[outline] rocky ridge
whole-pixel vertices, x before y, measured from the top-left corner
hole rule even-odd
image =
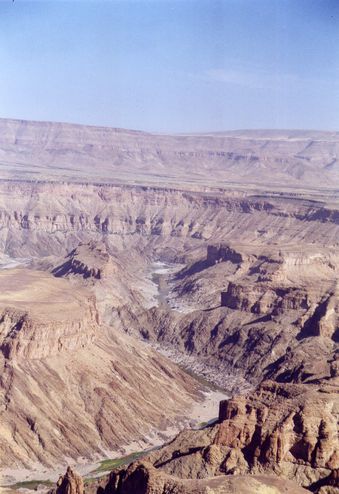
[[[103,490],[106,494],[133,494],[137,492],[141,494],[145,493],[160,494],[231,494],[235,493],[242,494],[264,493],[277,494],[305,494],[307,491],[301,488],[294,483],[289,481],[267,476],[218,476],[202,479],[180,479],[177,477],[169,475],[153,467],[151,463],[144,462],[133,464],[124,472],[112,473],[108,481]],[[99,486],[98,492],[102,492]]]
[[[25,179],[36,180],[37,176],[49,180],[64,180],[97,182],[114,181],[152,183],[157,182],[183,184],[192,187],[203,184],[218,186],[223,182],[229,186],[249,184],[280,186],[287,183],[295,187],[326,187],[332,190],[338,182],[338,132],[278,131],[244,131],[190,135],[162,135],[128,130],[48,122],[33,122],[18,120],[0,119],[0,153],[1,177],[6,178],[17,178],[22,176],[24,165]]]
[[[152,242],[149,254],[153,255],[154,244],[159,242],[159,252],[164,256],[164,245],[173,252],[189,252],[191,247],[206,248],[206,243],[229,242],[240,242],[262,246],[286,243],[337,246],[338,220],[335,207],[331,211],[321,203],[300,200],[292,202],[277,198],[254,198],[222,192],[216,194],[191,192],[145,187],[109,186],[69,184],[2,182],[0,186],[0,246],[2,251],[13,257],[36,257],[68,255],[80,243],[105,240],[108,245],[122,251],[127,247],[145,248]]]

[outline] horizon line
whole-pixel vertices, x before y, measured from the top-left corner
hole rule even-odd
[[[71,121],[53,120],[30,119],[24,118],[0,117],[0,121],[7,121],[37,124],[51,124],[98,128],[103,129],[109,129],[114,131],[123,132],[141,133],[148,135],[179,136],[199,136],[243,132],[303,132],[307,133],[318,132],[339,134],[339,129],[334,129],[306,128],[274,127],[270,128],[258,127],[216,130],[211,130],[191,132],[187,131],[173,132],[149,131],[141,129],[130,128],[99,124],[90,124]]]

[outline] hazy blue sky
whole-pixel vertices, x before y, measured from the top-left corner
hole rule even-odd
[[[339,0],[184,0],[58,1],[0,0],[0,116],[27,119],[64,121],[167,132],[218,130],[246,128],[284,128],[339,129]]]

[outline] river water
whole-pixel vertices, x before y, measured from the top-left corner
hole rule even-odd
[[[155,261],[149,266],[146,277],[152,284],[152,288],[150,288],[153,294],[152,299],[148,302],[148,307],[156,305],[161,308],[167,309],[186,314],[195,310],[197,308],[181,301],[177,296],[174,290],[174,281],[170,279],[185,267],[185,264],[164,262],[165,261]]]
[[[0,256],[0,269],[12,269],[21,266],[28,266],[31,260],[28,258],[12,258],[4,254]]]

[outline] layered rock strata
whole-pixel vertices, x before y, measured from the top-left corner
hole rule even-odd
[[[22,178],[33,180],[39,179],[100,182],[117,180],[125,182],[138,181],[146,182],[179,183],[191,187],[208,184],[218,186],[222,183],[253,186],[280,186],[309,187],[334,189],[339,177],[338,158],[339,138],[336,132],[279,130],[273,131],[242,131],[193,135],[160,135],[131,130],[48,122],[34,122],[18,120],[0,119],[0,132],[1,178]]]
[[[176,366],[150,348],[100,322],[93,293],[87,288],[73,285],[68,279],[57,278],[46,272],[18,268],[0,271],[2,291],[0,297],[0,432],[1,468],[30,467],[37,462],[50,466],[62,463],[64,457],[78,458],[83,457],[90,458],[97,454],[104,456],[111,450],[124,452],[124,446],[134,440],[141,448],[153,441],[158,441],[158,433],[165,434],[168,427],[178,427],[193,405],[203,397],[200,393],[202,386]],[[166,400],[167,406],[164,414],[163,405]]]

